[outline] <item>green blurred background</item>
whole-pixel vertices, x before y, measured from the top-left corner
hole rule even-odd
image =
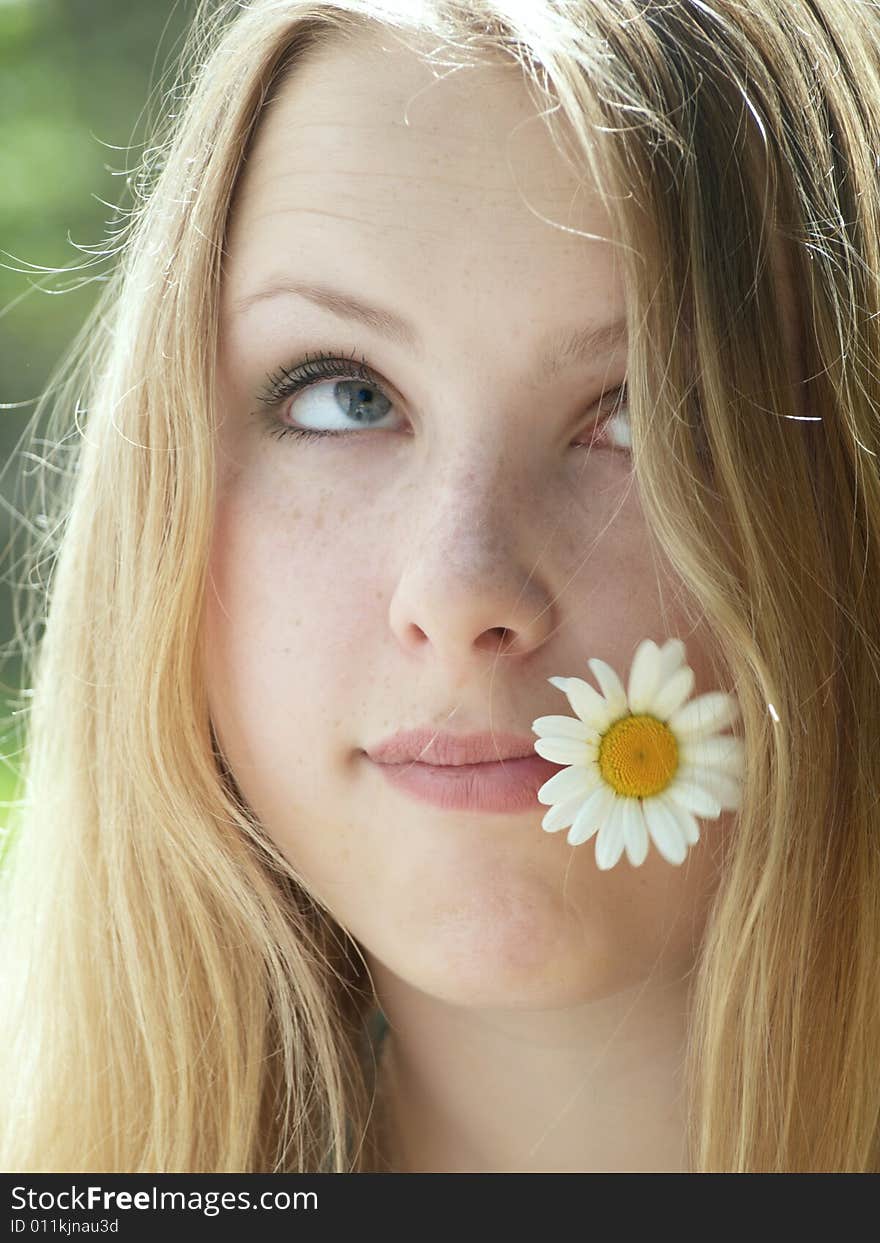
[[[0,830],[7,820],[25,739],[14,716],[23,679],[15,650],[11,592],[23,573],[8,547],[28,485],[28,462],[14,452],[39,394],[93,304],[101,285],[85,278],[109,271],[108,260],[78,274],[51,272],[85,261],[111,239],[116,205],[128,206],[126,174],[138,167],[149,121],[172,106],[167,75],[180,51],[180,41],[195,12],[195,0],[0,0],[0,485]]]

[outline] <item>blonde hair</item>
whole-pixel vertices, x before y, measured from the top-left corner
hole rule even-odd
[[[339,0],[332,4],[255,0],[201,6],[182,63],[173,109],[148,149],[105,290],[34,418],[50,411],[49,440],[70,458],[44,468],[46,532],[31,541],[30,564],[45,575],[45,635],[24,645],[33,683],[24,789],[3,889],[0,1168],[12,1171],[369,1171],[380,1167],[371,1129],[372,1074],[364,1027],[375,998],[361,952],[254,821],[221,755],[209,719],[199,644],[214,499],[213,373],[225,228],[238,174],[264,108],[305,59],[372,26],[462,61],[487,57],[517,65],[566,158],[598,179],[618,230],[628,301],[633,457],[647,521],[712,626],[741,708],[746,749],[745,794],[695,966],[688,1054],[690,1168],[696,1171],[872,1171],[880,1169],[880,776],[874,731],[880,723],[880,473],[877,468],[880,340],[880,14],[860,0],[531,0]],[[780,348],[785,269],[792,287],[805,385],[796,396]]]

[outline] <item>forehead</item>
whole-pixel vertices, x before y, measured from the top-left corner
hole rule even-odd
[[[503,331],[515,341],[539,322],[614,321],[626,311],[623,282],[612,221],[584,162],[576,171],[559,151],[517,64],[499,57],[457,67],[453,51],[432,64],[426,44],[407,46],[385,29],[332,43],[294,68],[263,115],[237,187],[227,235],[223,303],[227,325],[244,297],[289,278],[378,296],[370,300],[459,326],[459,339],[490,336],[489,324],[503,311]],[[780,246],[773,257],[783,302],[783,333],[791,360],[800,359],[798,313],[786,250]]]
[[[427,190],[439,205],[453,204],[468,216],[495,211],[511,195],[513,176],[524,191],[569,197],[579,179],[564,164],[535,108],[519,66],[500,59],[445,69],[428,63],[417,51],[371,32],[351,41],[333,43],[292,71],[261,121],[245,175],[245,190],[284,190],[278,181],[293,177],[300,186],[317,175],[341,178],[357,178],[360,184],[344,188],[366,197],[377,210],[383,205],[392,218],[401,204],[385,192],[391,180],[395,192]]]
[[[372,286],[381,271],[384,285],[400,275],[410,283],[452,283],[478,271],[489,298],[528,284],[533,291],[557,289],[594,298],[614,280],[610,220],[585,172],[575,172],[558,151],[516,64],[499,60],[454,69],[431,66],[415,51],[382,34],[356,40],[334,44],[291,73],[261,121],[237,191],[227,241],[227,274],[238,295],[254,270],[312,268],[316,255],[345,272],[366,269]]]

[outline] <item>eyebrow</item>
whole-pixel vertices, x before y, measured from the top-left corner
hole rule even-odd
[[[321,284],[284,279],[233,301],[233,309],[242,315],[257,304],[267,300],[294,295],[305,299],[340,317],[360,322],[375,333],[398,345],[422,352],[422,343],[419,334],[411,323],[390,310],[366,303],[340,290]],[[538,364],[544,378],[552,378],[567,368],[593,361],[624,341],[628,332],[625,316],[606,323],[595,323],[554,332],[544,339],[539,349]]]

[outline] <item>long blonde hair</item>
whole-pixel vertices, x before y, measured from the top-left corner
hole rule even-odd
[[[0,1167],[9,1171],[369,1171],[380,1167],[372,1132],[372,1066],[364,1028],[375,998],[360,949],[281,855],[242,800],[211,730],[201,660],[201,627],[214,499],[213,382],[221,256],[235,183],[262,112],[303,60],[377,22],[391,35],[460,61],[500,57],[518,65],[565,158],[598,179],[618,229],[628,300],[633,457],[647,520],[713,628],[743,712],[746,790],[693,974],[693,1007],[687,1056],[693,1171],[871,1171],[880,1169],[880,771],[875,730],[880,726],[880,435],[880,13],[860,0],[388,0],[231,0],[200,6],[165,118],[146,152],[102,296],[37,410],[63,460],[46,463],[39,509],[48,516],[29,544],[29,561],[42,585],[21,636],[32,683],[24,791],[4,876],[0,1058]],[[793,392],[780,345],[785,306],[780,254],[793,290],[804,386]]]

